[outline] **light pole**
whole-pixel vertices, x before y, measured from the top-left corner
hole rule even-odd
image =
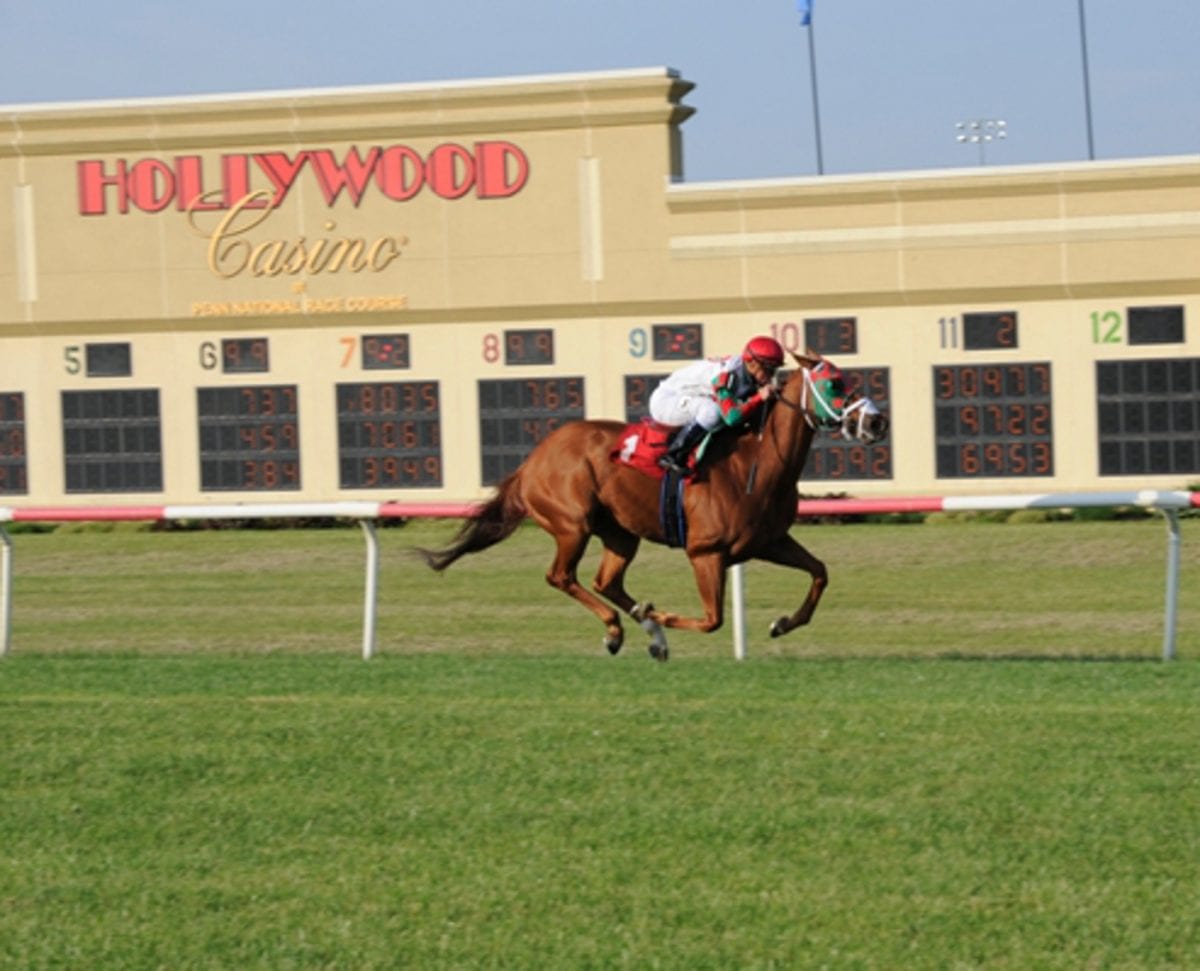
[[[1078,0],[1079,27],[1081,46],[1084,95],[1086,128],[1089,160],[1094,160],[1095,156],[1094,145],[1088,55],[1084,0]]]
[[[977,144],[979,149],[979,162],[981,166],[986,164],[985,145],[994,140],[1004,140],[1007,136],[1007,122],[1002,119],[975,119],[956,123],[956,139],[959,143],[970,144]]]

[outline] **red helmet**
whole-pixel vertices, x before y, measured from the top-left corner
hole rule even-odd
[[[780,343],[770,336],[757,336],[750,340],[743,350],[743,361],[755,360],[760,364],[771,369],[778,369],[784,362],[784,351]]]

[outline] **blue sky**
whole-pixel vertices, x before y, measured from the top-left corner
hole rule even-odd
[[[411,82],[667,66],[698,85],[685,101],[698,111],[684,126],[685,176],[688,182],[815,175],[817,170],[807,39],[793,0],[511,0],[450,0],[446,3],[207,0],[197,6],[164,0],[0,1],[0,105]],[[815,0],[813,22],[825,174],[898,171],[980,165],[979,147],[955,141],[956,122],[987,118],[1006,120],[1008,137],[985,147],[987,165],[1080,161],[1088,158],[1078,0]],[[1097,159],[1200,154],[1200,3],[1195,0],[1085,0],[1095,154]]]

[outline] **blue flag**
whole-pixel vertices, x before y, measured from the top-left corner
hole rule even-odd
[[[797,9],[801,16],[801,26],[808,26],[811,24],[813,0],[797,0]]]

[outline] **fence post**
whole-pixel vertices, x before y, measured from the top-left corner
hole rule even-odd
[[[1181,540],[1178,511],[1173,508],[1161,508],[1168,526],[1166,581],[1164,620],[1163,661],[1175,659],[1175,639],[1177,622]]]
[[[12,541],[0,523],[0,657],[8,655],[11,643],[12,569]]]
[[[738,660],[744,660],[746,655],[745,587],[744,570],[746,564],[740,563],[730,567],[732,582],[731,596],[733,602],[732,617],[734,657]]]
[[[379,568],[379,545],[374,522],[365,518],[359,520],[366,542],[367,550],[364,601],[362,655],[364,661],[372,658],[375,650],[376,632],[377,596]]]

